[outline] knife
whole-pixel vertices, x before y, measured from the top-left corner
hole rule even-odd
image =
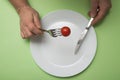
[[[91,24],[94,19],[95,18],[91,18],[89,21],[87,26],[83,32],[82,32],[80,37],[75,48],[75,53],[73,54],[77,54],[78,53],[81,46],[89,30],[91,26]]]

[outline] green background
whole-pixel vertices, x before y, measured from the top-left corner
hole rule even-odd
[[[98,43],[98,45],[96,55],[92,63],[86,70],[79,74],[75,76],[67,78],[60,78],[52,76],[46,73],[39,68],[35,63],[31,55],[30,49],[29,40],[23,40],[20,35],[19,24],[19,17],[15,10],[8,1],[9,0],[0,0],[0,80],[120,80],[120,32],[120,0],[114,0],[112,1],[112,5],[113,5],[109,13],[104,20],[100,24],[95,26],[95,30],[97,35]],[[48,12],[60,9],[70,9],[79,12],[86,17],[89,18],[87,14],[89,10],[90,6],[90,0],[29,0],[30,4],[34,8],[39,12],[41,17],[45,16]]]

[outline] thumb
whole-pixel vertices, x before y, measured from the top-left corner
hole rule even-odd
[[[41,24],[39,15],[38,14],[36,15],[37,14],[33,15],[34,21],[34,25],[35,23],[36,27],[40,29],[41,28]]]

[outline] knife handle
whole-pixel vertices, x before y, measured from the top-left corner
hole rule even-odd
[[[91,26],[91,24],[94,19],[95,18],[91,18],[89,21],[87,26],[86,29],[89,29]]]

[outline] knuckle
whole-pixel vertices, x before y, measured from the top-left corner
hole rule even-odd
[[[26,36],[22,36],[22,39],[26,39]]]
[[[30,33],[29,32],[28,37],[34,36]]]
[[[23,38],[26,39],[30,37],[30,35],[27,35]]]
[[[34,24],[30,22],[29,21],[28,26],[33,27],[34,25]]]
[[[34,30],[34,26],[30,24],[28,27],[30,31],[33,31]]]
[[[40,15],[36,12],[35,11],[34,16],[38,16],[37,17]]]
[[[33,31],[35,29],[33,27],[29,27],[29,31]]]
[[[39,16],[39,13],[37,12],[34,14],[37,16]]]

